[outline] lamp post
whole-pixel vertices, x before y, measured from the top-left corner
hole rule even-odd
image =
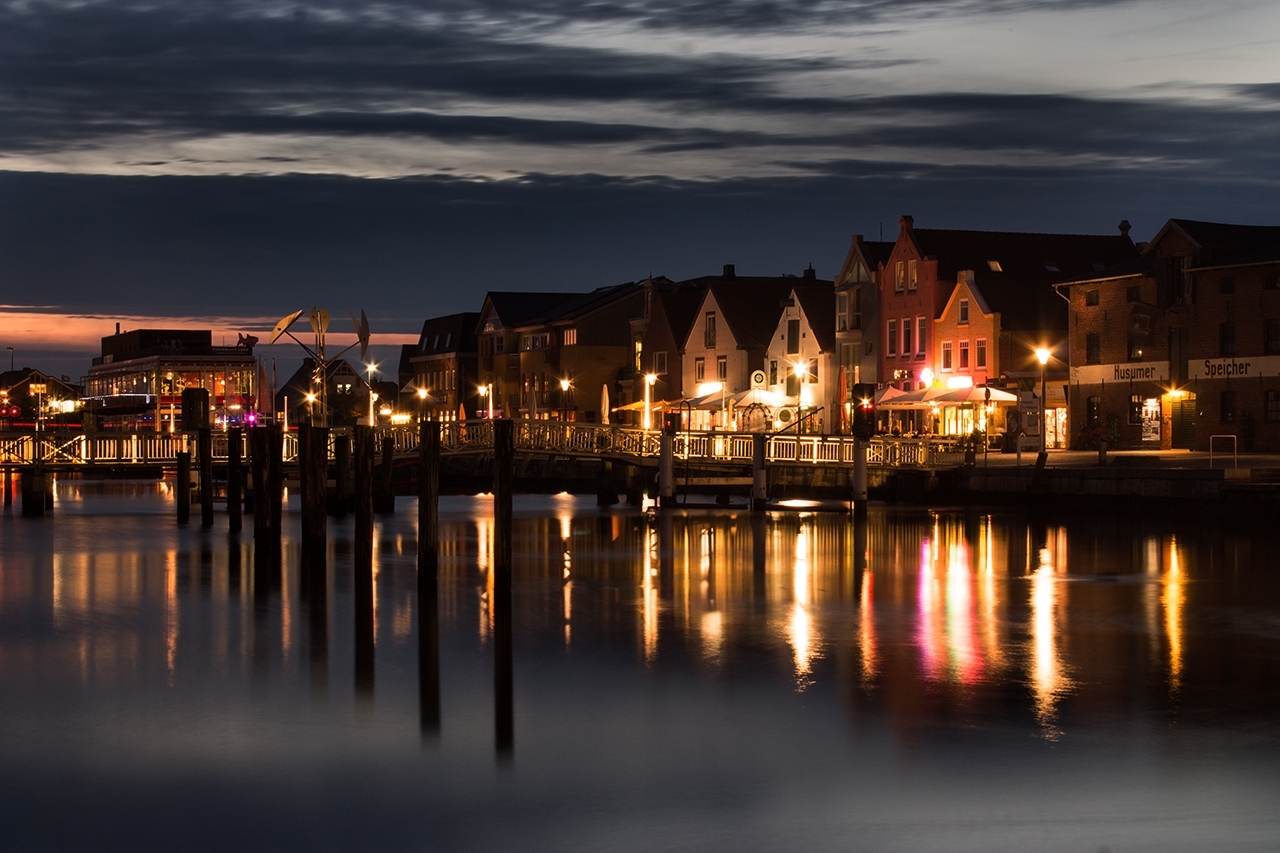
[[[657,375],[653,373],[649,373],[644,376],[644,393],[645,395],[644,402],[643,430],[652,430],[652,391],[657,380]]]
[[[419,422],[421,423],[424,419],[425,404],[429,393],[425,387],[419,387],[417,390],[417,395],[419,399]]]
[[[305,396],[308,408],[308,422],[313,424],[314,409],[313,407],[318,395],[312,392],[308,392]]]
[[[1042,347],[1036,349],[1035,354],[1040,366],[1041,389],[1040,410],[1040,451],[1044,452],[1047,446],[1046,437],[1046,365],[1052,353],[1048,348]]]
[[[486,399],[487,405],[487,416],[489,420],[493,419],[494,412],[493,399],[493,388],[492,383],[477,386],[478,395]]]
[[[375,417],[374,403],[378,396],[373,391],[372,383],[377,367],[376,363],[368,363],[366,367],[368,375],[369,402],[368,421],[368,425],[372,427],[376,424]]]
[[[562,424],[567,421],[568,393],[571,387],[570,379],[562,378],[560,382],[562,408],[561,417]]]

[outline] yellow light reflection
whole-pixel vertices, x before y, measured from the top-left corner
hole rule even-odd
[[[175,551],[171,551],[166,554],[165,575],[165,634],[167,681],[169,687],[173,687],[176,671],[176,657],[179,635],[179,610],[177,596],[177,555]]]
[[[1165,629],[1168,645],[1169,667],[1169,688],[1171,693],[1177,693],[1180,689],[1183,664],[1182,657],[1182,612],[1184,604],[1184,589],[1185,579],[1182,571],[1178,545],[1176,537],[1171,537],[1169,544],[1169,567],[1164,579],[1164,589],[1162,599],[1165,618]]]
[[[1040,550],[1040,562],[1032,578],[1031,601],[1031,648],[1029,677],[1034,695],[1036,717],[1041,726],[1043,735],[1047,740],[1057,740],[1061,733],[1055,722],[1057,702],[1070,686],[1058,650],[1056,609],[1059,604],[1060,588],[1055,577],[1055,568],[1051,561],[1051,552],[1046,548]]]
[[[793,600],[790,618],[787,625],[787,639],[792,648],[795,668],[796,689],[801,692],[811,684],[812,661],[818,640],[808,608],[812,602],[812,578],[813,566],[810,559],[811,537],[809,523],[802,523],[796,535],[793,574]]]
[[[654,580],[657,574],[655,566],[655,552],[658,546],[656,531],[651,527],[645,527],[645,543],[642,570],[642,592],[643,614],[642,641],[645,663],[647,668],[651,668],[656,660],[658,637],[658,603],[657,590]]]
[[[862,578],[860,597],[859,643],[861,651],[861,679],[864,687],[870,687],[878,673],[879,661],[874,614],[874,574],[870,571],[865,571]]]

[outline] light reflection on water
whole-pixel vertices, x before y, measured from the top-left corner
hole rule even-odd
[[[973,849],[1187,849],[1231,839],[1263,849],[1280,836],[1264,800],[1280,779],[1276,709],[1280,704],[1280,584],[1268,565],[1275,541],[1213,526],[1095,516],[1035,518],[1006,513],[873,509],[864,530],[840,513],[694,510],[651,518],[567,496],[517,499],[514,606],[514,763],[494,764],[495,626],[490,498],[449,498],[442,503],[440,576],[435,598],[421,598],[416,571],[412,500],[377,521],[371,669],[363,669],[353,620],[351,520],[331,520],[327,570],[317,578],[301,569],[292,515],[278,563],[256,552],[252,536],[176,527],[163,485],[62,483],[52,518],[0,520],[0,767],[0,818],[24,847],[250,846],[423,846],[425,824],[440,847],[491,849],[516,840],[525,849],[951,848],[959,830]],[[70,808],[114,828],[110,843],[70,827],[53,833],[36,816]],[[294,811],[259,810],[253,798],[286,795]],[[365,804],[339,820],[325,804],[346,798]],[[182,815],[177,824],[152,820],[158,802]],[[193,807],[193,790],[214,799]]]

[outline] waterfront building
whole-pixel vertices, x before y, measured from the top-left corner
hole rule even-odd
[[[478,366],[477,389],[482,397],[477,408],[478,413],[487,415],[491,408],[494,416],[515,417],[519,415],[522,395],[520,335],[516,330],[518,326],[581,294],[564,292],[532,292],[490,291],[486,295],[476,326],[478,341]]]
[[[1115,448],[1208,449],[1214,435],[1235,437],[1220,440],[1216,448],[1226,451],[1237,441],[1239,449],[1280,451],[1280,227],[1241,225],[1170,219],[1144,248],[1140,258],[1065,282],[1059,289],[1070,297],[1072,355],[1070,382],[1071,417],[1079,444],[1105,439]]]
[[[604,387],[608,387],[611,406],[618,400],[622,382],[633,379],[635,373],[631,342],[631,321],[643,313],[645,289],[642,283],[629,282],[600,288],[565,300],[545,311],[511,326],[519,345],[519,405],[511,410],[526,418],[579,420],[591,423],[600,422]]]
[[[717,407],[712,400],[693,412],[691,429],[732,429],[733,423],[727,400],[751,387],[750,376],[753,371],[766,369],[765,359],[786,303],[797,286],[825,289],[826,300],[834,311],[833,282],[817,279],[812,267],[801,278],[790,276],[768,277],[738,277],[731,268],[726,268],[728,275],[709,281],[683,345],[682,384],[686,395],[707,400],[714,394],[724,401]]]
[[[316,360],[306,356],[300,366],[277,391],[275,399],[275,410],[283,414],[290,426],[308,423],[324,425],[324,406],[328,409],[327,426],[348,426],[367,421],[369,406],[369,383],[344,358],[326,362],[326,383],[322,396]],[[389,394],[386,399],[394,401],[394,394]],[[394,391],[395,382],[389,383]]]
[[[1053,354],[1047,368],[1047,398],[1048,447],[1063,445],[1067,434],[1064,386],[1068,377],[1068,303],[1054,290],[1054,285],[1134,259],[1139,253],[1128,236],[1128,222],[1121,223],[1119,235],[1090,235],[1002,232],[916,228],[911,216],[903,216],[894,249],[878,270],[879,325],[883,338],[878,367],[880,381],[910,392],[932,385],[1015,384],[1040,393],[1041,367],[1034,352],[1045,347]],[[978,349],[982,344],[984,365],[978,369]],[[968,368],[961,370],[962,352]]]
[[[0,426],[7,428],[34,426],[38,423],[42,426],[80,425],[82,388],[70,382],[68,377],[56,377],[30,367],[0,372]]]
[[[844,368],[848,391],[855,383],[879,383],[879,347],[880,339],[878,275],[881,265],[887,262],[895,244],[888,241],[865,241],[861,235],[855,234],[845,259],[835,279],[835,333],[840,365]]]
[[[409,378],[402,377],[401,390],[402,409],[435,420],[455,419],[463,408],[468,417],[476,417],[485,404],[478,391],[479,348],[476,331],[480,316],[479,312],[465,312],[429,319],[424,322],[417,346],[405,345]]]
[[[253,354],[256,337],[241,335],[236,346],[213,346],[211,330],[141,329],[119,332],[118,325],[116,334],[101,338],[101,356],[94,359],[84,382],[86,407],[98,427],[174,431],[181,426],[183,390],[200,388],[208,392],[210,412],[219,423],[239,424],[255,420],[258,401],[258,364]]]
[[[772,394],[766,399],[785,403],[774,408],[772,422],[765,425],[769,429],[785,427],[795,418],[801,419],[800,429],[805,432],[835,432],[840,425],[840,408],[843,403],[838,394],[838,368],[835,331],[836,313],[830,285],[795,285],[785,302],[765,353],[761,370],[764,375],[763,386]]]
[[[676,401],[685,396],[682,381],[683,345],[706,289],[690,283],[676,283],[664,277],[645,280],[646,295],[644,315],[632,321],[632,338],[636,369],[640,376],[654,376],[650,397],[651,401]],[[624,383],[620,403],[643,400],[644,387],[633,382]],[[643,419],[638,413],[631,421],[639,425]]]

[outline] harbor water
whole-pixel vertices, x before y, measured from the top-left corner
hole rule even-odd
[[[357,641],[352,598],[353,520],[330,519],[326,567],[316,574],[301,567],[296,497],[289,508],[279,558],[256,552],[253,533],[175,525],[172,489],[167,483],[61,481],[49,516],[0,518],[0,829],[4,850],[469,850],[1266,851],[1280,849],[1280,530],[1192,516],[872,506],[863,526],[847,513],[797,505],[759,516],[737,507],[689,507],[653,515],[570,496],[516,496],[509,702],[496,687],[491,502],[487,496],[442,498],[439,582],[419,586],[413,500],[376,522],[373,648]]]

